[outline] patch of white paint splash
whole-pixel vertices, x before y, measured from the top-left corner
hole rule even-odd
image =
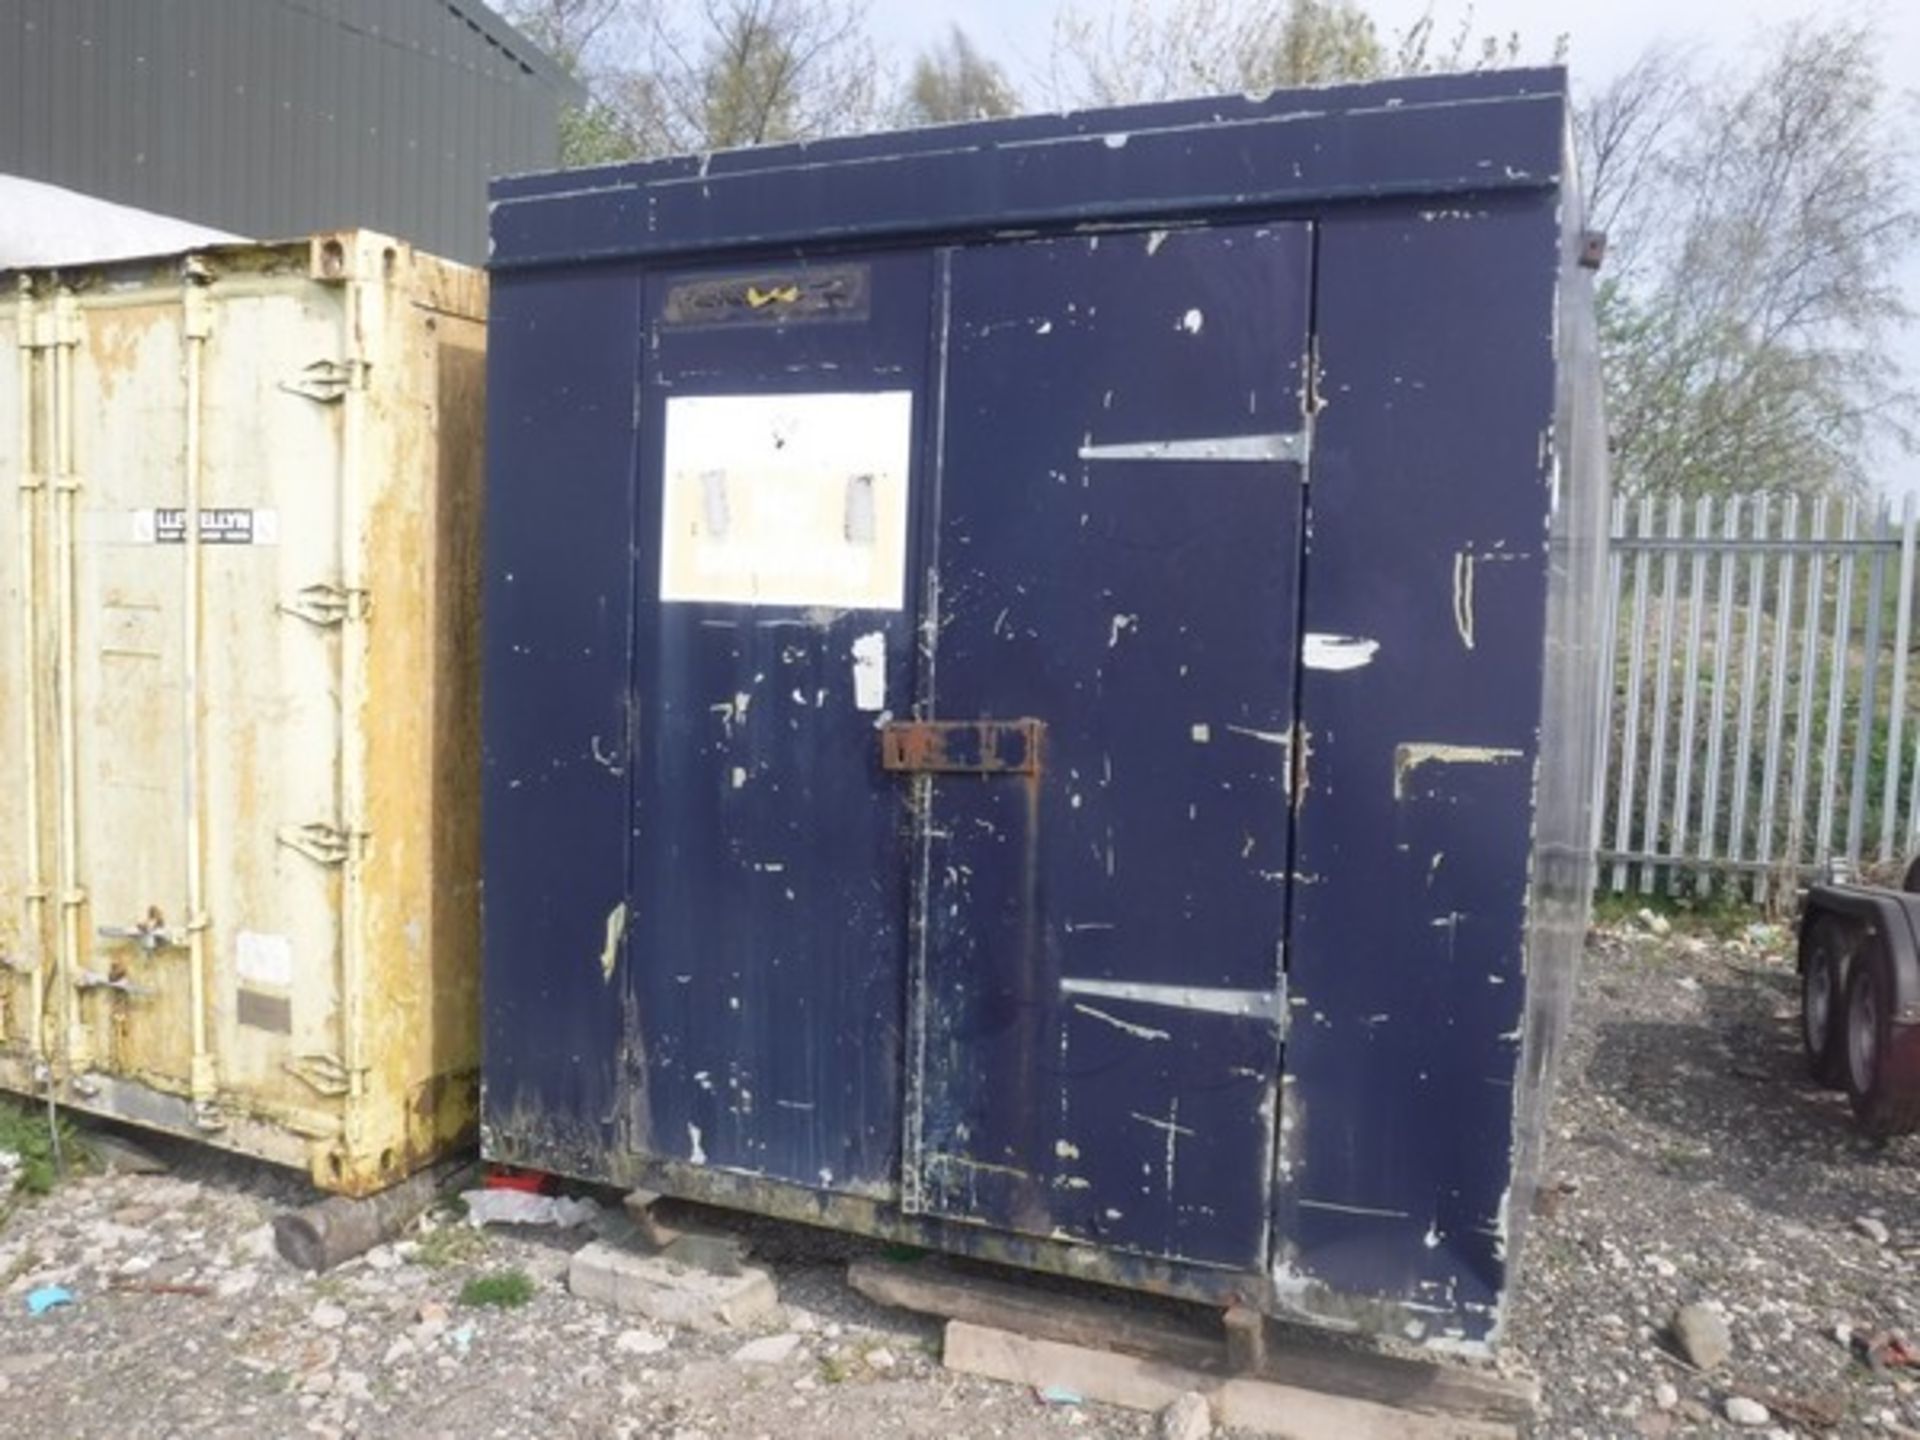
[[[1171,1038],[1169,1032],[1149,1026],[1130,1023],[1096,1007],[1082,1003],[1075,1003],[1072,1008],[1077,1012],[1099,1020],[1133,1037],[1151,1041],[1156,1040],[1165,1041]]]
[[[1362,668],[1371,663],[1380,648],[1379,642],[1372,639],[1315,632],[1303,636],[1302,662],[1306,669],[1337,672]]]
[[[1193,1129],[1179,1123],[1179,1103],[1177,1097],[1169,1102],[1169,1114],[1163,1118],[1148,1116],[1135,1111],[1129,1112],[1131,1118],[1162,1132],[1165,1136],[1164,1181],[1166,1194],[1171,1198],[1176,1187],[1178,1143],[1180,1139],[1193,1137],[1196,1133]]]
[[[626,931],[628,911],[626,903],[622,902],[611,910],[606,919],[603,949],[600,955],[600,966],[605,982],[611,983]]]
[[[1063,1138],[1056,1141],[1054,1149],[1056,1157],[1064,1159],[1080,1159],[1081,1152],[1073,1142]]]
[[[1488,765],[1508,763],[1522,758],[1522,752],[1517,749],[1427,742],[1405,742],[1396,747],[1393,781],[1393,793],[1395,800],[1405,799],[1407,781],[1414,771],[1427,764],[1471,764]]]
[[[1150,256],[1155,255],[1168,238],[1169,231],[1162,229],[1156,229],[1149,232],[1146,244],[1146,253]]]
[[[1138,627],[1138,615],[1117,614],[1112,617],[1110,632],[1109,649],[1116,648],[1123,632]]]
[[[701,1129],[696,1125],[689,1123],[687,1127],[690,1146],[689,1162],[698,1165],[706,1163],[707,1157],[703,1147]]]
[[[1189,308],[1181,318],[1178,328],[1186,333],[1194,335],[1201,333],[1204,325],[1204,314],[1199,308]]]
[[[1456,629],[1466,650],[1471,651],[1475,648],[1475,624],[1474,601],[1475,558],[1470,552],[1462,551],[1455,554],[1453,573],[1453,600]]]
[[[856,710],[866,712],[877,712],[885,708],[885,640],[883,632],[875,631],[857,637],[852,644],[853,678]]]
[[[1240,735],[1264,743],[1290,749],[1292,741],[1291,732],[1264,731],[1243,726],[1229,724],[1225,727],[1228,732]]]
[[[1063,976],[1059,985],[1063,994],[1238,1016],[1276,1018],[1279,1012],[1279,996],[1275,991],[1179,986]]]

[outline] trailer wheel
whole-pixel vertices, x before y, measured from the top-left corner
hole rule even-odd
[[[1853,1110],[1863,1127],[1877,1136],[1905,1135],[1920,1129],[1920,1088],[1903,1086],[1895,1066],[1894,985],[1891,956],[1877,935],[1858,950],[1845,989],[1845,1080]]]
[[[1801,957],[1802,1040],[1810,1076],[1819,1084],[1838,1089],[1846,1084],[1845,987],[1849,959],[1856,944],[1854,926],[1836,914],[1820,914],[1810,924]]]

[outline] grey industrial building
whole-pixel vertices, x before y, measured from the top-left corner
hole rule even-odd
[[[557,163],[560,115],[581,93],[566,72],[485,5],[471,0],[0,0],[0,174],[12,173],[262,239],[358,224],[384,230],[452,258],[478,263],[486,254],[486,184],[492,176],[551,168]]]

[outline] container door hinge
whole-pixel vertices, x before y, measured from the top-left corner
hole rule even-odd
[[[290,600],[277,604],[277,611],[321,628],[336,627],[349,620],[364,621],[369,617],[371,609],[370,593],[365,590],[344,587],[326,582],[305,586]]]
[[[338,866],[359,855],[368,837],[365,832],[355,832],[326,822],[315,822],[299,826],[283,828],[276,835],[278,843],[303,855],[321,865]]]
[[[339,403],[350,390],[367,390],[369,366],[366,361],[321,359],[310,363],[293,376],[280,382],[279,389],[324,404]]]
[[[333,1098],[345,1097],[351,1090],[351,1074],[344,1062],[336,1055],[320,1053],[301,1055],[284,1063],[285,1071],[322,1096]]]

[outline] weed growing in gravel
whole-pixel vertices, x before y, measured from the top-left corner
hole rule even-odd
[[[838,1354],[830,1354],[822,1357],[819,1363],[819,1375],[822,1382],[831,1385],[838,1385],[847,1382],[854,1375],[854,1366],[851,1358]]]
[[[431,1269],[443,1269],[479,1260],[488,1250],[487,1238],[481,1230],[456,1222],[444,1224],[420,1234],[418,1241],[417,1263]]]
[[[488,1306],[508,1309],[521,1307],[531,1301],[535,1289],[533,1281],[525,1272],[517,1269],[508,1269],[469,1279],[461,1289],[458,1299],[462,1305],[477,1307]]]
[[[1695,895],[1647,894],[1632,890],[1618,894],[1602,892],[1594,896],[1593,921],[1598,926],[1617,927],[1634,925],[1643,909],[1666,918],[1678,933],[1726,940],[1741,937],[1750,926],[1767,919],[1765,911],[1741,897],[1718,893],[1703,897]]]
[[[20,1156],[16,1187],[18,1192],[29,1195],[43,1195],[50,1192],[56,1180],[53,1139],[47,1115],[41,1106],[8,1101],[0,1103],[0,1150]],[[71,1168],[83,1156],[83,1148],[77,1133],[63,1116],[58,1122],[61,1153]]]
[[[1690,1175],[1705,1172],[1712,1158],[1711,1152],[1696,1147],[1678,1143],[1661,1145],[1656,1157],[1656,1162],[1661,1170],[1678,1178],[1686,1178]]]

